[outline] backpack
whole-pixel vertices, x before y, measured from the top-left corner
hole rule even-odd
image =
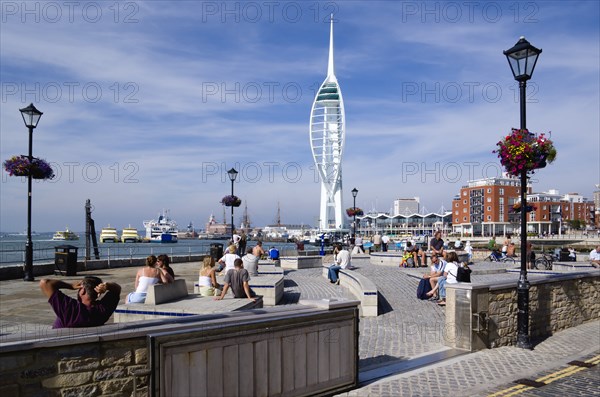
[[[470,277],[472,270],[467,267],[459,266],[457,272],[456,278],[458,282],[465,282],[470,283],[471,281],[471,277]]]
[[[421,279],[418,286],[417,291],[417,298],[423,300],[428,299],[430,298],[426,294],[432,290],[431,285],[429,279]]]

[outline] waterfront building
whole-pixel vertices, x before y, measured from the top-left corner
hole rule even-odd
[[[465,236],[503,236],[520,233],[520,213],[515,211],[520,202],[520,178],[504,175],[501,177],[487,178],[468,182],[468,186],[461,187],[459,195],[454,198],[452,205],[452,232]],[[573,222],[588,225],[595,225],[595,204],[577,193],[560,194],[558,190],[553,189],[546,192],[533,193],[531,186],[528,186],[527,199],[528,205],[533,206],[527,216],[527,232],[542,235],[560,235],[571,226]]]
[[[422,214],[414,213],[405,215],[403,214],[391,215],[388,213],[374,212],[366,214],[357,218],[358,224],[357,233],[366,236],[372,236],[378,232],[389,236],[393,239],[420,236],[430,236],[436,231],[440,230],[444,236],[452,231],[452,211],[443,211],[440,213],[426,213]]]
[[[519,225],[510,220],[511,214],[510,210],[519,199],[520,195],[520,179],[504,173],[502,176],[469,181],[467,185],[462,187],[458,196],[454,198],[452,204],[453,232],[465,236],[490,236],[512,234],[519,230]],[[529,185],[528,192],[532,191]]]
[[[413,198],[399,198],[393,201],[393,216],[400,215],[400,214],[405,215],[418,214],[420,211],[420,200],[418,196]]]
[[[338,230],[344,227],[345,222],[342,199],[342,160],[345,138],[345,117],[343,100],[341,90],[334,72],[333,41],[333,15],[330,19],[330,34],[328,68],[327,76],[318,91],[313,103],[310,118],[310,143],[314,161],[320,177],[321,185],[320,211],[319,226],[320,230]]]

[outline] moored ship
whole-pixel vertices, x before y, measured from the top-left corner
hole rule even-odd
[[[126,228],[123,228],[121,236],[121,241],[124,243],[136,243],[141,241],[141,238],[138,233],[137,229],[133,228],[130,226]]]
[[[143,221],[143,224],[146,230],[146,237],[150,242],[171,243],[176,243],[178,240],[178,234],[177,223],[169,218],[169,210],[167,210],[160,214],[158,220]]]
[[[99,239],[101,243],[108,243],[106,242],[115,243],[120,242],[120,241],[116,228],[110,227],[110,225],[107,227],[102,228]]]

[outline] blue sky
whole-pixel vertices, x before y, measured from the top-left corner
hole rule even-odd
[[[600,178],[600,36],[599,2],[430,2],[392,1],[202,2],[198,1],[94,2],[1,2],[0,77],[2,88],[0,119],[0,156],[3,161],[14,154],[27,154],[27,131],[17,110],[33,102],[44,114],[34,134],[33,153],[56,166],[57,179],[33,185],[33,230],[84,229],[84,200],[91,199],[96,226],[142,227],[142,220],[154,218],[161,209],[168,209],[181,226],[190,221],[201,228],[211,213],[222,219],[221,197],[231,191],[226,171],[233,166],[240,172],[234,191],[245,203],[255,226],[274,222],[279,201],[283,223],[317,224],[320,192],[309,143],[309,115],[315,92],[327,73],[329,14],[334,11],[335,70],[344,96],[347,126],[343,168],[344,207],[352,206],[351,188],[358,188],[357,207],[389,212],[393,199],[419,196],[427,213],[449,208],[454,195],[468,180],[497,175],[502,170],[493,151],[497,141],[519,123],[518,89],[502,51],[512,47],[522,35],[543,51],[528,89],[527,126],[533,132],[551,132],[559,154],[555,163],[534,174],[534,191],[578,192],[590,198]],[[0,231],[23,231],[26,226],[27,181],[1,173]]]

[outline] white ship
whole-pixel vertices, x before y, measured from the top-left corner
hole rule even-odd
[[[110,227],[110,225],[107,227],[105,227],[101,229],[100,238],[99,238],[101,243],[105,243],[109,242],[112,243],[116,243],[120,241],[116,228]]]
[[[55,240],[59,241],[66,240],[78,240],[79,236],[72,232],[67,227],[65,231],[59,231],[55,232],[52,239]]]
[[[163,210],[163,214],[159,214],[158,220],[143,221],[143,224],[146,230],[146,237],[150,242],[171,243],[176,243],[178,240],[178,230],[177,223],[169,218],[169,210]]]
[[[141,239],[136,228],[133,228],[130,226],[126,228],[123,228],[121,236],[121,241],[124,243],[136,243],[141,241]]]

